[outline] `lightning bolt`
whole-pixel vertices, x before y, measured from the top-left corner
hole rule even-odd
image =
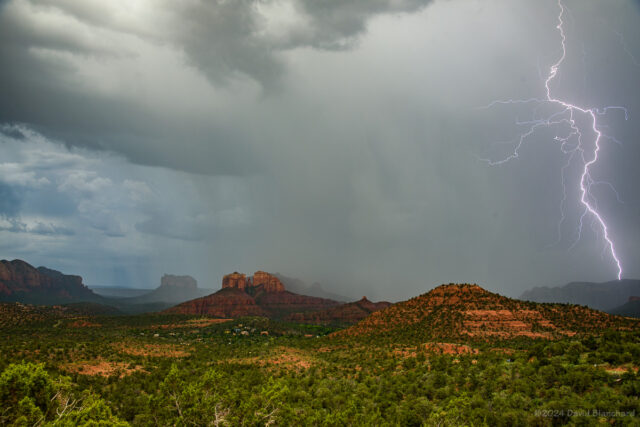
[[[603,133],[598,123],[598,117],[606,114],[611,110],[622,110],[628,120],[628,111],[622,106],[610,106],[602,108],[590,108],[574,104],[553,95],[551,86],[567,56],[566,37],[564,26],[564,18],[567,11],[561,0],[556,0],[559,10],[556,27],[560,36],[561,54],[558,60],[550,66],[544,82],[545,98],[514,99],[494,101],[482,108],[490,108],[499,105],[532,104],[558,106],[557,111],[544,118],[527,121],[517,121],[517,125],[528,126],[528,130],[522,133],[513,141],[515,148],[509,155],[499,160],[481,159],[492,166],[503,164],[519,157],[519,152],[525,141],[541,128],[550,128],[555,126],[566,125],[570,131],[567,136],[556,135],[554,139],[558,143],[563,154],[569,155],[569,159],[562,169],[563,197],[561,203],[561,218],[557,228],[560,240],[560,226],[565,219],[564,208],[567,197],[565,182],[565,171],[576,158],[581,161],[582,169],[579,181],[579,190],[582,213],[579,220],[578,237],[574,244],[580,239],[585,218],[589,215],[593,221],[592,226],[596,226],[602,234],[605,244],[605,250],[609,252],[617,270],[618,281],[622,276],[622,266],[604,218],[598,211],[597,201],[591,192],[592,186],[605,185],[612,189],[619,201],[619,195],[610,183],[592,180],[590,169],[598,162],[602,139],[608,139],[619,144],[616,139]],[[584,142],[589,131],[593,134],[591,148],[586,146]]]

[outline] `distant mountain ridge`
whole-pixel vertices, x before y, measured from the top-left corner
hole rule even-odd
[[[628,279],[623,279],[601,283],[589,282],[572,282],[563,286],[555,287],[536,287],[524,292],[518,299],[536,302],[565,303],[584,305],[598,310],[609,311],[618,307],[626,303],[629,297],[635,295],[640,295],[640,280]]]
[[[93,302],[104,303],[105,299],[96,294],[83,284],[82,277],[75,275],[67,275],[55,270],[44,267],[36,268],[24,261],[16,259],[12,261],[0,260],[0,301],[50,305],[77,302]]]
[[[612,315],[582,306],[563,304],[536,303],[508,298],[488,291],[476,285],[462,284],[449,284],[439,286],[426,293],[403,302],[397,303],[374,313],[350,328],[334,333],[335,337],[352,337],[378,335],[424,342],[435,339],[444,340],[465,340],[469,339],[482,340],[512,339],[521,337],[551,339],[572,336],[578,333],[610,328],[619,329],[640,329],[640,322]]]
[[[627,317],[640,318],[640,296],[630,296],[626,303],[609,311],[612,314],[623,316]]]

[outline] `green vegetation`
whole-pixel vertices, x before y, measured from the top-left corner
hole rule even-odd
[[[21,363],[11,365],[3,371],[0,377],[0,402],[3,409],[0,420],[3,425],[29,426],[36,425],[59,426],[95,426],[100,425],[109,426],[128,425],[113,415],[111,409],[104,401],[89,391],[80,391],[72,385],[69,378],[65,376],[59,376],[54,380],[44,368],[42,364]]]
[[[432,344],[407,339],[396,342],[369,336],[359,338],[330,336],[333,328],[278,322],[262,318],[248,318],[227,322],[191,316],[169,315],[145,315],[109,317],[56,317],[0,328],[0,425],[111,425],[126,424],[143,426],[168,425],[483,425],[492,426],[543,425],[637,425],[640,412],[640,377],[637,372],[640,355],[640,331],[608,331],[596,336],[581,334],[554,341],[523,338],[500,341],[456,341],[458,345]]]

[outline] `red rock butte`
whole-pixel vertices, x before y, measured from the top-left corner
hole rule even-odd
[[[279,279],[274,275],[261,271],[256,271],[253,276],[248,277],[244,274],[236,272],[223,276],[222,288],[216,292],[207,296],[190,300],[165,310],[166,313],[207,315],[221,317],[264,316],[272,318],[284,318],[292,313],[323,310],[341,305],[339,301],[310,296],[302,295],[287,291]]]

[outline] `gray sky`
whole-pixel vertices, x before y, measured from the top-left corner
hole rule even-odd
[[[578,239],[580,160],[562,152],[560,139],[571,132],[565,123],[539,129],[525,140],[516,159],[494,167],[479,159],[501,160],[514,151],[518,135],[529,129],[522,122],[554,114],[552,106],[533,103],[480,108],[494,100],[544,98],[544,79],[561,53],[556,0],[357,0],[330,3],[316,0],[194,1],[4,0],[0,8],[0,258],[18,259],[82,275],[89,286],[157,287],[162,273],[192,274],[203,287],[219,288],[222,275],[235,270],[249,272],[261,269],[324,284],[330,290],[352,297],[398,300],[416,295],[444,282],[473,282],[510,296],[532,286],[561,284],[574,280],[610,281],[618,274],[597,223],[587,214]],[[585,107],[625,106],[630,116],[617,108],[597,117],[603,137],[598,162],[591,167],[591,199],[606,222],[627,279],[640,277],[640,169],[635,165],[640,159],[640,3],[634,1],[564,0],[567,56],[551,85],[554,96]],[[583,134],[583,154],[588,161],[593,152],[587,123],[578,118]]]

